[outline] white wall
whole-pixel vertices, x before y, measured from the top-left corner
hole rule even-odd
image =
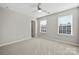
[[[58,13],[53,14],[43,17],[37,19],[37,24],[38,22],[37,26],[38,25],[37,29],[38,29],[37,33],[37,37],[42,38],[54,40],[58,40],[59,42],[59,39],[62,43],[62,41],[67,42],[73,43],[79,45],[79,8],[71,8],[73,9],[69,9]],[[58,17],[62,16],[66,16],[67,15],[72,15],[73,17],[72,21],[73,19],[73,29],[72,27],[73,31],[73,35],[62,35],[58,34]],[[41,20],[45,20],[46,18],[47,22],[47,32],[45,33],[40,33],[40,22]]]
[[[10,9],[0,7],[0,44],[3,44],[15,41],[20,40],[24,38],[29,39],[31,38],[31,32],[30,30],[31,26],[30,28],[31,24],[30,25],[31,21],[29,16],[28,18],[28,15],[24,15],[10,10],[8,10]]]

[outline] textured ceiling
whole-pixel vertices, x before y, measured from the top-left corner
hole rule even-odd
[[[0,6],[6,8],[7,7],[12,10],[26,15],[34,17],[40,17],[46,15],[45,13],[32,12],[35,10],[36,10],[37,3],[0,3]],[[40,7],[44,10],[48,10],[46,11],[50,12],[50,14],[62,11],[68,9],[75,7],[77,7],[79,4],[77,3],[42,3]]]

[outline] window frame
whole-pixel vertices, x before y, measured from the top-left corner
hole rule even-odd
[[[73,15],[64,15],[66,16],[70,16],[72,20],[71,29],[71,34],[63,33],[59,33],[59,18],[61,17],[65,17],[63,16],[59,16],[58,19],[58,31],[57,31],[59,35],[65,35],[72,36],[73,34]]]
[[[47,33],[47,24],[45,26],[46,26],[46,30],[45,28],[46,32],[41,31],[42,27],[41,29],[41,23],[40,25],[40,33]],[[42,21],[46,21],[46,24],[47,22],[47,20],[40,20],[40,23]]]

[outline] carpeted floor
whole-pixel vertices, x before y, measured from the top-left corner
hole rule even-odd
[[[70,45],[58,42],[54,41],[47,40],[43,39],[33,38],[34,39],[27,40],[20,42],[9,45],[1,47],[0,48],[0,55],[70,55],[79,54],[79,47],[77,47]]]

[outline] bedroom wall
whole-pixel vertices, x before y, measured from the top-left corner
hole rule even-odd
[[[37,32],[37,37],[42,38],[48,39],[51,40],[57,40],[66,42],[70,42],[74,43],[79,44],[79,32],[78,34],[79,30],[78,27],[79,29],[79,17],[78,19],[79,14],[78,16],[79,8],[73,8],[71,9],[60,12],[56,13],[46,16],[42,17],[37,19],[38,28],[36,29],[38,29]],[[72,15],[73,17],[73,35],[62,35],[58,34],[58,17],[61,16],[66,16],[67,15]],[[45,20],[45,18],[48,22],[47,23],[47,32],[45,33],[40,33],[40,20]]]
[[[4,44],[15,41],[21,40],[25,38],[26,38],[26,40],[31,38],[31,34],[30,27],[31,29],[30,25],[31,27],[31,22],[30,17],[27,16],[29,15],[24,15],[20,13],[10,10],[9,9],[0,7],[0,45],[3,44]]]

